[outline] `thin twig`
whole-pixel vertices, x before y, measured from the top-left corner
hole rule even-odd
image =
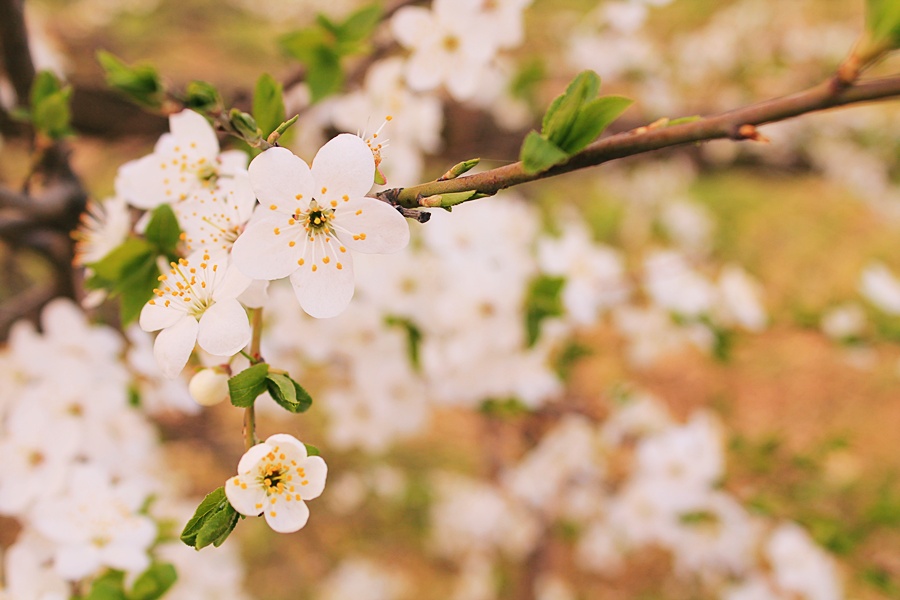
[[[566,162],[536,174],[526,173],[521,161],[491,170],[444,181],[437,181],[410,187],[386,190],[378,194],[379,198],[402,207],[411,208],[423,206],[421,199],[444,194],[474,190],[480,194],[492,195],[501,189],[601,164],[608,161],[664,148],[717,139],[747,140],[758,137],[755,127],[831,108],[900,97],[900,76],[866,81],[843,87],[833,78],[805,91],[780,98],[765,101],[688,123],[668,127],[650,128],[613,135],[595,142],[573,156]]]
[[[7,75],[17,95],[17,103],[23,106],[28,100],[30,91],[35,75],[35,70],[28,44],[28,38],[24,15],[24,0],[0,0],[0,51],[2,51],[3,61]]]

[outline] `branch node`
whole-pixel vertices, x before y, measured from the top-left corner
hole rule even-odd
[[[429,221],[431,217],[431,213],[415,209],[412,209],[398,206],[397,209],[404,217],[415,220],[420,223],[425,223]]]
[[[758,131],[755,125],[749,124],[743,124],[738,128],[736,133],[732,138],[736,140],[747,140],[765,143],[769,143],[770,139]]]

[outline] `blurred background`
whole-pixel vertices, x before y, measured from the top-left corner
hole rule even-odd
[[[171,560],[181,572],[203,573],[205,557],[230,552],[231,593],[199,586],[165,597],[381,599],[900,598],[900,393],[900,255],[900,113],[894,100],[811,115],[761,128],[768,143],[719,141],[647,154],[501,192],[415,224],[410,248],[397,256],[358,256],[356,297],[344,315],[319,322],[302,313],[288,286],[270,285],[262,355],[303,383],[316,401],[304,416],[281,414],[273,402],[260,402],[260,438],[284,431],[318,447],[329,466],[329,482],[306,527],[296,534],[276,535],[259,519],[243,520],[225,546]],[[175,89],[197,79],[216,84],[227,104],[249,109],[255,82],[265,72],[284,82],[287,113],[301,116],[286,144],[308,161],[335,132],[374,132],[390,113],[383,167],[390,188],[433,180],[455,163],[478,156],[481,170],[517,161],[520,142],[575,74],[589,68],[602,76],[602,93],[627,95],[636,102],[608,131],[621,132],[665,118],[711,114],[811,87],[831,75],[863,28],[863,0],[647,0],[494,2],[491,9],[509,11],[501,43],[470,98],[437,89],[410,89],[402,68],[414,50],[395,41],[389,18],[377,29],[369,47],[342,60],[346,81],[316,103],[290,34],[315,26],[317,13],[339,21],[364,5],[356,0],[257,2],[245,0],[27,0],[26,17],[34,61],[73,85],[70,166],[91,199],[110,198],[119,166],[149,153],[168,126],[165,116],[143,111],[108,88],[94,54],[105,49],[129,63],[151,62]],[[242,452],[240,411],[226,404],[200,409],[186,395],[184,382],[163,383],[146,363],[151,337],[131,327],[127,345],[109,354],[150,428],[143,452],[159,453],[157,496],[195,503],[231,475]],[[0,245],[5,269],[0,294],[4,331],[20,316],[35,316],[60,268],[24,243]],[[9,121],[0,145],[0,183],[20,188],[32,164],[32,145]],[[23,344],[13,338],[4,356],[7,407],[18,401]],[[118,327],[115,301],[87,310],[89,322]],[[22,516],[2,520],[6,549],[22,535]],[[0,98],[9,113],[16,93],[0,81]],[[898,72],[896,55],[877,66],[876,75]],[[181,531],[183,508],[160,537]],[[127,421],[117,424],[121,445],[129,438]]]

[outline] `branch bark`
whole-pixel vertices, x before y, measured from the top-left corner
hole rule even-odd
[[[476,174],[404,188],[389,189],[377,194],[380,199],[405,208],[441,206],[440,199],[425,200],[443,194],[474,191],[482,197],[509,187],[597,165],[616,159],[665,148],[717,139],[745,140],[759,138],[755,127],[831,108],[900,97],[900,77],[877,79],[846,85],[834,77],[810,89],[791,95],[765,101],[688,123],[666,127],[653,128],[649,127],[610,136],[594,142],[565,162],[540,173],[532,174],[526,173],[521,162]]]
[[[16,93],[18,105],[23,105],[27,103],[31,86],[35,76],[35,69],[28,44],[28,38],[24,15],[24,0],[0,0],[0,46],[6,71]]]

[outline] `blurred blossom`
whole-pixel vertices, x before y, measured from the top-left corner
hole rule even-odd
[[[783,523],[777,527],[766,542],[764,551],[773,568],[773,577],[778,587],[788,593],[798,594],[810,600],[836,600],[843,597],[842,588],[833,559],[815,544],[807,532],[794,523]]]
[[[820,323],[822,331],[829,337],[835,340],[844,340],[862,335],[867,323],[865,312],[860,305],[853,303],[847,303],[830,309],[823,314]]]
[[[402,597],[407,587],[404,578],[398,573],[393,573],[389,567],[379,564],[364,558],[352,557],[343,559],[336,569],[331,572],[319,587],[318,600],[358,600],[362,598],[369,600],[392,600]]]
[[[717,324],[735,327],[740,327],[749,331],[758,332],[765,328],[767,321],[767,316],[762,304],[763,288],[740,267],[735,265],[725,265],[720,274],[718,284],[718,301],[714,310]]]
[[[881,263],[873,263],[866,267],[861,274],[859,288],[862,295],[879,309],[890,315],[900,315],[900,283],[888,267]]]

